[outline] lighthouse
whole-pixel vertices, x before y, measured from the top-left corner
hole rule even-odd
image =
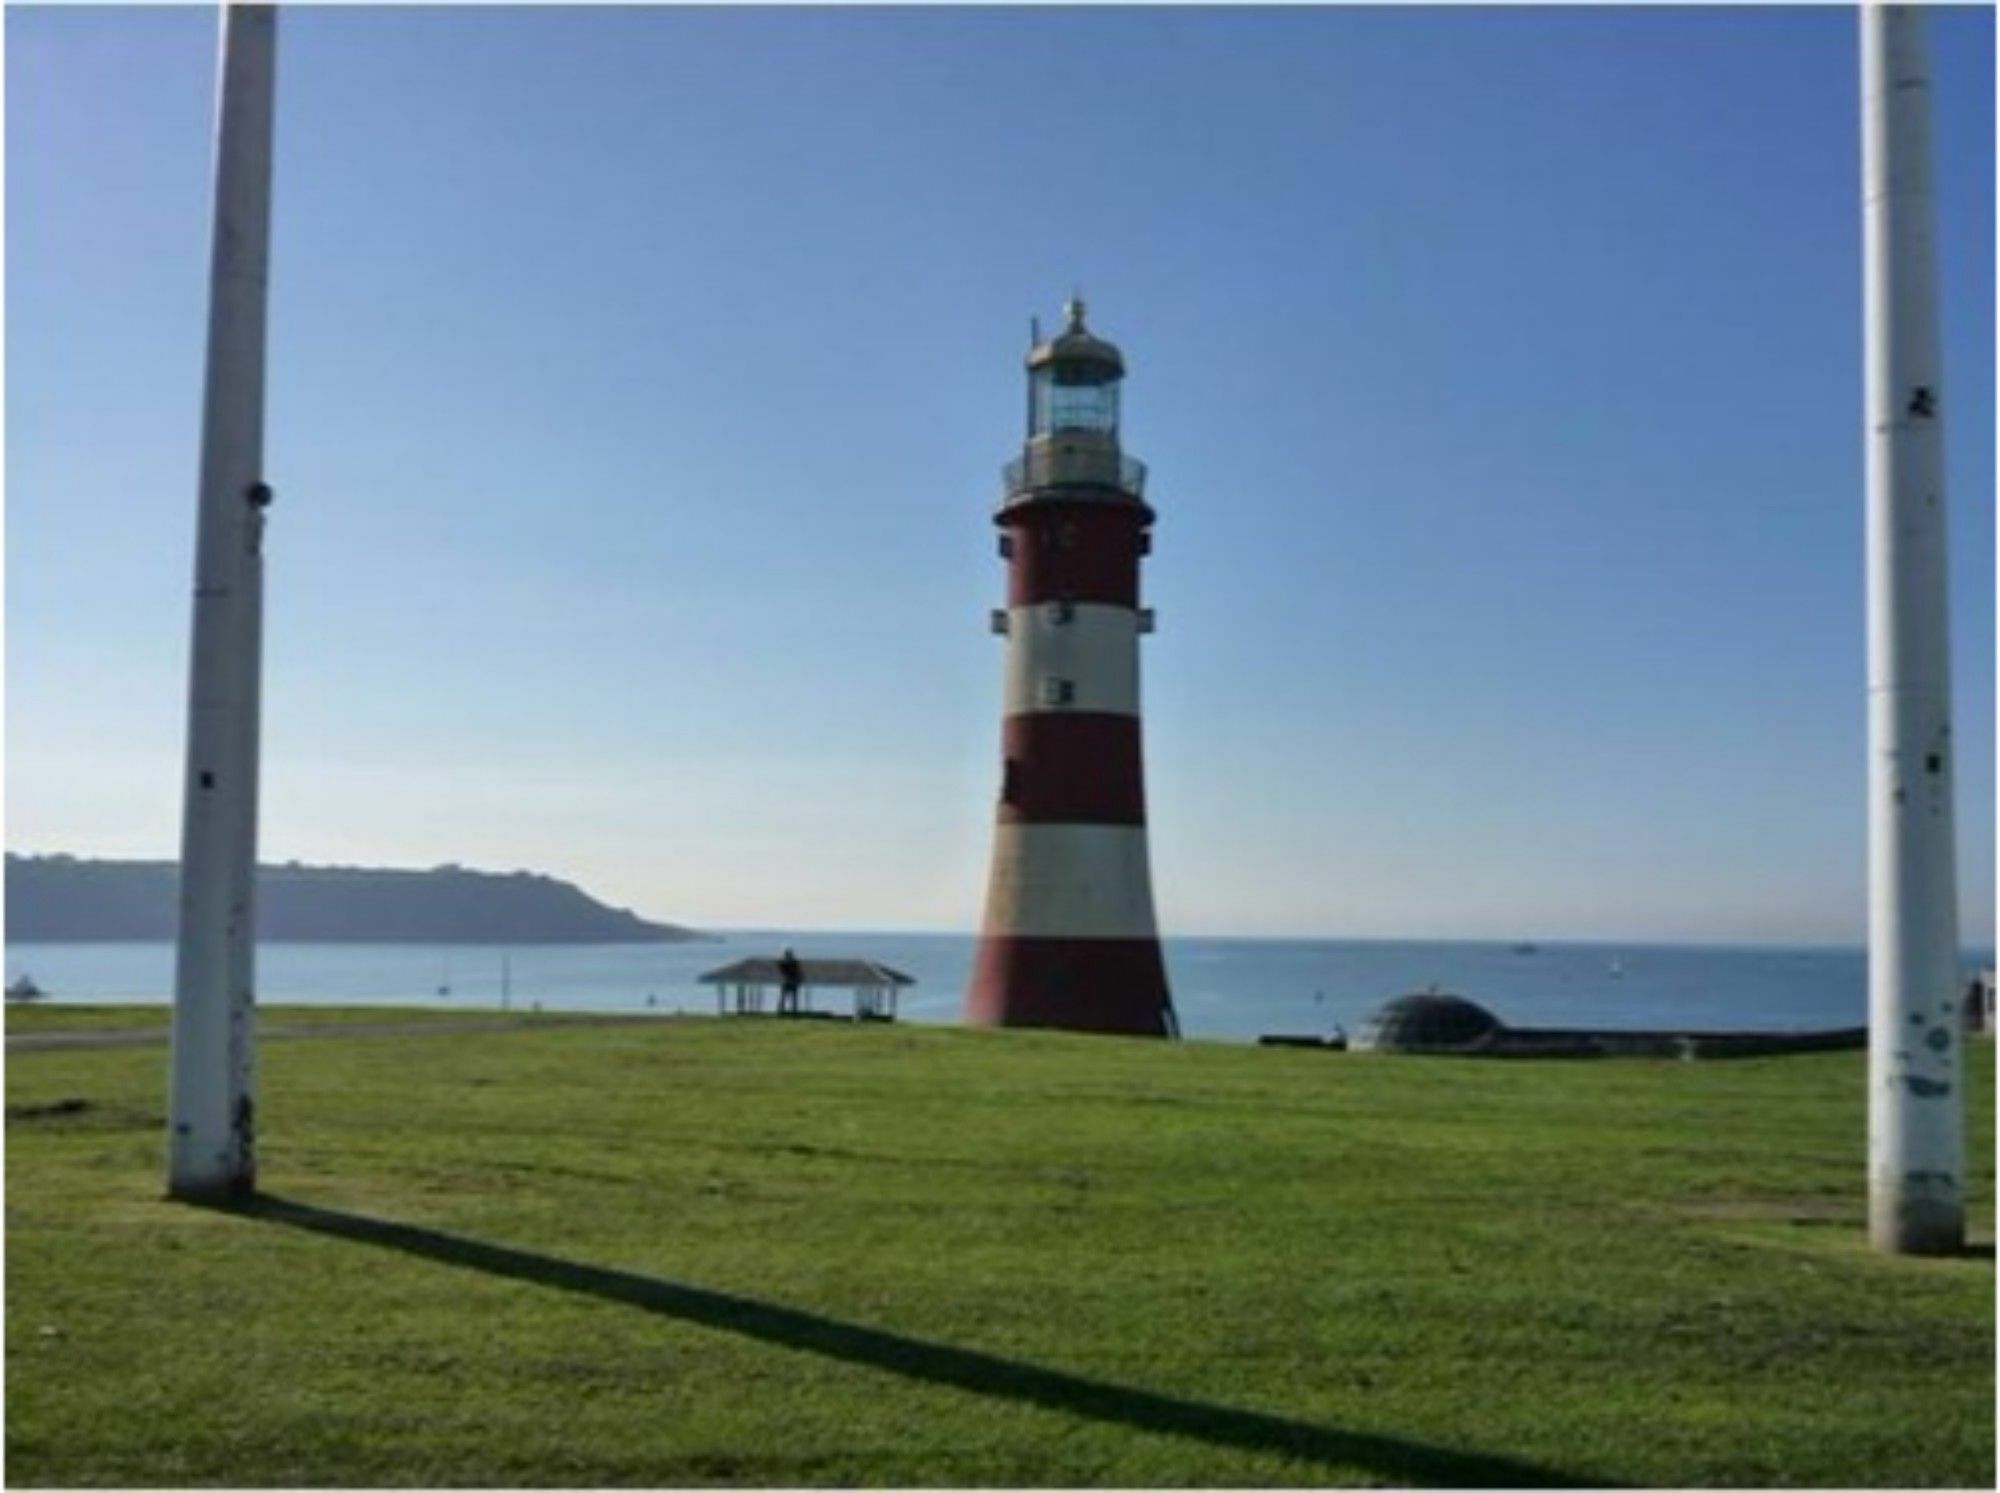
[[[968,1022],[1154,1036],[1178,1034],[1158,937],[1150,878],[1141,745],[1139,645],[1153,618],[1139,603],[1139,572],[1155,515],[1144,499],[1145,468],[1120,448],[1119,410],[1124,364],[1119,348],[1087,330],[1083,301],[1071,299],[1061,334],[1033,345],[1028,355],[1028,425],[1023,453],[1007,465],[996,517],[999,553],[1007,566],[1007,607],[992,614],[993,629],[1005,638],[1001,779],[986,909],[965,1006]]]

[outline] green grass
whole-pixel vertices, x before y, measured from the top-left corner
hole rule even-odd
[[[1863,1239],[1863,1063],[1859,1053],[1710,1063],[1421,1060],[962,1030],[674,1019],[546,1030],[271,1042],[262,1053],[264,1213],[228,1213],[159,1199],[165,1052],[158,1047],[23,1053],[8,1064],[6,1477],[20,1484],[1216,1484],[1521,1483],[1993,1485],[1993,1258],[1886,1259]],[[1992,1045],[1974,1043],[1969,1068],[1974,1234],[1992,1239]]]
[[[263,1012],[268,1025],[289,1030],[369,1024],[419,1025],[437,1022],[495,1021],[531,1021],[538,1017],[575,1019],[574,1013],[544,1013],[521,1009],[502,1012],[493,1007],[465,1005],[457,1008],[447,1005],[420,1008],[387,1006],[273,1006]],[[171,1008],[165,1004],[113,1004],[41,1002],[32,1004],[8,1004],[4,1009],[5,1030],[13,1034],[167,1030]],[[658,1019],[607,1015],[598,1020]]]

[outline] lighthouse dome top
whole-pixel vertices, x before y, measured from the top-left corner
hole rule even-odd
[[[1071,298],[1065,305],[1065,329],[1054,338],[1037,342],[1028,355],[1027,366],[1032,370],[1057,363],[1076,373],[1088,369],[1095,375],[1090,382],[1107,381],[1122,377],[1124,370],[1122,354],[1116,345],[1091,333],[1085,325],[1086,306],[1080,295]]]

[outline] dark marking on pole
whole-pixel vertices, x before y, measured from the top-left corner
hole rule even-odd
[[[1918,1169],[1904,1173],[1904,1180],[1908,1183],[1938,1186],[1955,1193],[1958,1189],[1957,1178],[1951,1172]]]
[[[1925,1039],[1926,1043],[1933,1051],[1942,1052],[1949,1048],[1951,1041],[1950,1031],[1942,1026],[1934,1028]]]
[[[233,1119],[233,1130],[241,1164],[238,1174],[238,1185],[247,1191],[254,1188],[254,1148],[255,1144],[254,1123],[255,1101],[247,1094],[239,1096]]]
[[[273,500],[275,494],[269,484],[260,481],[250,485],[246,492],[249,503],[257,509],[269,508]]]
[[[213,772],[205,770],[198,775],[199,786],[205,790],[212,789],[216,783]]]
[[[1929,386],[1916,386],[1907,407],[1908,414],[1913,418],[1928,419],[1934,418],[1936,413],[1936,394]]]
[[[1935,1098],[1949,1096],[1952,1086],[1947,1082],[1925,1078],[1918,1075],[1905,1075],[1903,1081],[1911,1094],[1921,1098]]]
[[[1927,755],[1925,759],[1925,771],[1929,774],[1935,775],[1941,772],[1943,764],[1941,754],[1933,752]]]

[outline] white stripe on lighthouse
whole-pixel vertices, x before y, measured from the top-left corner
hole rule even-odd
[[[1132,608],[1092,603],[1043,602],[1009,609],[1004,712],[1011,715],[1050,710],[1083,711],[1137,716],[1140,712],[1138,637],[1138,615]],[[1052,685],[1057,681],[1068,683],[1067,699],[1058,699]]]
[[[987,937],[1149,939],[1157,935],[1151,888],[1145,827],[1124,825],[1003,823],[997,826],[984,927]]]

